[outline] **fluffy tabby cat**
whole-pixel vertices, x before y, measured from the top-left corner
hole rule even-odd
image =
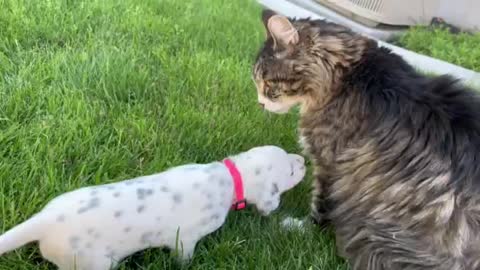
[[[447,76],[431,78],[418,73],[399,56],[385,48],[379,47],[375,41],[354,33],[345,27],[320,20],[292,19],[264,10],[263,19],[267,32],[267,38],[254,66],[253,75],[258,92],[259,101],[266,110],[277,113],[286,113],[292,106],[300,105],[300,140],[315,165],[315,181],[311,216],[319,223],[330,222],[335,227],[337,247],[341,255],[347,258],[353,269],[370,269],[409,270],[418,269],[467,270],[480,268],[480,100],[478,95]]]

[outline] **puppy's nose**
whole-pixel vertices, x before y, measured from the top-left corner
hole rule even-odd
[[[260,103],[258,103],[261,108],[264,109],[265,105],[264,104],[259,102]]]

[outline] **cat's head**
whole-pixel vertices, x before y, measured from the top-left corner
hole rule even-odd
[[[258,55],[252,71],[253,78],[258,92],[258,101],[264,109],[276,113],[287,113],[293,106],[300,105],[305,109],[315,103],[326,103],[334,93],[334,88],[339,82],[341,75],[354,63],[360,60],[370,40],[354,33],[347,28],[340,25],[322,20],[298,19],[291,19],[268,10],[263,10],[262,19],[267,33],[265,42]]]

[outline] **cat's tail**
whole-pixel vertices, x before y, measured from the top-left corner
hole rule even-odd
[[[20,247],[26,244],[40,239],[42,233],[46,228],[47,224],[45,221],[45,216],[39,213],[26,221],[14,227],[0,236],[0,256],[5,253],[11,251]]]

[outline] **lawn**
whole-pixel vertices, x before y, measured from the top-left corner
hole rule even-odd
[[[463,33],[457,34],[452,34],[445,29],[439,28],[432,29],[427,27],[413,27],[404,35],[399,38],[398,43],[407,49],[436,58],[473,70],[480,72],[480,33],[472,34]]]
[[[99,0],[79,1],[59,0],[41,1],[19,0],[0,0],[0,156],[0,232],[5,231],[40,210],[47,201],[64,192],[88,185],[107,183],[161,171],[172,166],[194,162],[209,162],[260,145],[273,144],[295,152],[299,151],[296,141],[296,114],[280,116],[262,112],[256,105],[256,94],[250,76],[250,68],[264,35],[260,19],[260,7],[252,0],[207,0],[199,1],[157,0]],[[231,213],[225,226],[199,243],[193,261],[184,267],[178,264],[168,251],[153,249],[136,254],[123,262],[119,269],[346,269],[344,262],[336,256],[331,233],[307,226],[305,233],[281,229],[280,222],[285,216],[305,217],[308,213],[310,176],[304,183],[284,196],[281,207],[274,215],[262,219],[254,209]],[[480,71],[479,36],[453,36],[442,30],[430,31],[424,28],[413,28],[399,42],[407,48]],[[0,270],[55,269],[42,259],[34,243],[0,258]]]
[[[161,0],[98,0],[80,1],[58,0],[41,1],[21,0],[0,0],[0,168],[0,232],[5,231],[38,211],[51,199],[60,194],[83,186],[106,183],[161,171],[175,165],[194,162],[209,162],[256,146],[270,144],[281,146],[290,151],[299,151],[296,141],[296,115],[278,116],[262,112],[256,105],[256,94],[250,76],[252,62],[264,35],[259,16],[261,8],[253,1],[212,0],[196,1]],[[189,269],[345,269],[345,263],[336,256],[331,234],[308,226],[305,233],[283,230],[278,223],[287,215],[302,217],[308,214],[310,177],[302,185],[285,195],[280,210],[268,218],[261,218],[254,209],[231,213],[225,226],[199,243]],[[32,244],[0,258],[0,270],[55,269],[41,258],[37,246]],[[135,255],[122,263],[120,269],[181,269],[167,251],[153,249]]]

